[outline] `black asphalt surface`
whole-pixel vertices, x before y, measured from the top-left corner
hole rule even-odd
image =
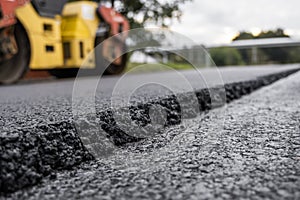
[[[4,129],[9,131],[15,128],[35,126],[39,124],[47,124],[71,119],[73,116],[71,111],[72,101],[72,95],[74,87],[74,79],[64,80],[27,83],[27,82],[16,85],[0,87],[1,119],[1,125],[0,130]],[[299,65],[287,65],[283,66],[277,65],[272,66],[234,67],[222,68],[218,70],[214,69],[202,69],[199,74],[193,70],[189,71],[180,71],[181,75],[185,76],[190,83],[193,90],[197,90],[222,84],[251,81],[263,76],[299,68]],[[177,81],[179,80],[177,73],[171,72],[158,72],[160,73],[143,74],[135,75],[131,74],[125,78],[122,92],[116,94],[121,99],[130,92],[133,92],[127,88],[135,87],[138,80],[144,80],[150,82],[156,82],[161,83],[164,79],[171,87],[182,89],[187,92],[185,87],[181,88],[182,83]],[[99,111],[104,110],[111,107],[111,98],[113,89],[121,77],[103,77],[97,86],[96,99],[96,106]],[[155,99],[159,96],[163,97],[172,94],[167,90],[155,87],[144,90],[140,90],[133,94],[132,102],[147,102],[151,99]],[[97,78],[79,78],[77,83],[81,86],[78,95],[82,94],[83,100],[87,94],[94,94],[93,88],[95,83],[97,84]]]
[[[280,67],[228,68],[221,71],[228,102],[259,88],[270,84],[280,78],[285,78],[280,81],[257,91],[248,96],[230,103],[227,108],[217,108],[190,120],[178,121],[178,109],[166,106],[170,111],[168,127],[161,134],[150,139],[126,142],[136,138],[123,138],[122,134],[110,120],[109,112],[111,84],[116,82],[117,78],[104,78],[96,101],[97,115],[101,121],[100,125],[118,147],[118,152],[105,158],[95,159],[83,145],[72,122],[71,104],[73,83],[71,80],[38,84],[23,84],[0,88],[2,94],[6,94],[1,99],[1,154],[0,158],[1,172],[1,192],[5,193],[19,190],[15,193],[1,194],[5,197],[25,199],[70,198],[129,199],[137,198],[166,199],[235,198],[239,197],[252,198],[299,198],[300,179],[299,172],[300,151],[299,149],[298,92],[300,74],[296,73],[288,78],[283,77],[292,74],[298,65]],[[200,110],[210,110],[209,100],[201,99],[205,86],[204,82],[197,85],[197,78],[192,79],[194,73],[186,72],[189,76],[189,80],[196,91],[199,102],[203,104]],[[156,88],[136,95],[133,102],[157,101],[165,95],[164,90],[161,94]],[[215,74],[205,69],[202,73],[211,88],[216,78]],[[128,85],[136,79],[148,79],[140,75],[132,75],[125,81]],[[164,72],[163,77],[172,83],[173,75]],[[161,79],[163,74],[153,74],[153,81]],[[81,82],[85,83],[88,91],[89,78],[81,78]],[[175,101],[171,100],[159,102],[161,106]],[[138,120],[143,121],[146,116],[142,115]],[[118,94],[121,99],[122,94]]]

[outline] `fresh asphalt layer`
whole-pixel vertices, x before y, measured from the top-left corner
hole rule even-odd
[[[73,90],[75,90],[77,95],[81,97],[85,100],[87,94],[96,96],[96,106],[99,111],[104,110],[111,107],[111,97],[113,92],[120,77],[105,77],[101,78],[99,85],[96,85],[97,90],[96,94],[93,90],[95,82],[97,84],[98,78],[78,78],[75,83],[80,86],[77,92],[74,86],[74,80],[70,79],[37,83],[20,84],[0,87],[0,94],[1,112],[0,121],[1,125],[0,130],[5,130],[18,129],[22,127],[28,127],[35,126],[39,124],[47,124],[55,122],[59,122],[72,119],[72,98]],[[203,69],[198,72],[194,70],[186,71],[179,71],[191,85],[191,89],[186,87],[181,88],[182,84],[182,78],[178,76],[178,72],[163,72],[147,74],[141,74],[137,75],[131,74],[125,77],[122,86],[122,90],[115,95],[121,99],[129,93],[134,91],[130,89],[141,85],[136,85],[137,80],[144,80],[153,83],[169,82],[168,87],[183,89],[185,93],[188,88],[192,91],[223,84],[249,81],[254,80],[260,77],[295,69],[299,69],[299,65],[287,65],[285,66],[275,65],[273,66],[234,67],[220,68],[219,70],[213,69]],[[148,101],[159,96],[171,95],[170,91],[160,87],[151,87],[146,90],[138,90],[132,96],[132,102]]]
[[[265,197],[299,197],[299,172],[295,166],[299,165],[299,137],[297,111],[297,93],[299,73],[234,102],[226,108],[217,108],[204,115],[167,128],[161,135],[153,138],[119,146],[117,154],[95,160],[83,146],[72,124],[71,104],[73,84],[71,80],[38,84],[27,84],[2,87],[1,96],[1,153],[0,159],[1,171],[1,192],[11,192],[43,181],[39,185],[28,189],[23,189],[9,195],[13,198],[64,198],[85,197],[109,199],[118,197],[122,199],[141,198],[184,198],[215,197],[231,198],[239,196],[268,195]],[[232,83],[242,83],[267,85],[275,80],[250,82],[274,74],[283,74],[298,67],[294,65],[282,67],[229,68],[221,70],[221,76],[227,86]],[[96,101],[98,113],[110,107],[110,94],[105,94],[112,91],[112,83],[116,83],[117,78],[104,78],[98,94],[101,101]],[[156,96],[159,91],[154,90],[134,96],[141,102]],[[202,75],[211,87],[217,74],[203,70]],[[203,82],[197,89],[197,78],[192,78],[194,72],[183,72],[190,75],[188,79],[195,90],[206,88]],[[171,81],[173,74],[152,74],[154,82],[158,82],[161,77]],[[129,84],[138,78],[145,79],[149,75],[130,75],[125,82]],[[83,78],[79,80],[87,85],[91,78]],[[242,95],[235,97],[225,94],[229,98],[236,99]],[[115,130],[108,126],[105,131]],[[272,186],[272,179],[276,179]]]

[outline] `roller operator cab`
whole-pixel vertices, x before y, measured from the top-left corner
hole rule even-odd
[[[53,75],[60,78],[76,76],[79,68],[83,68],[87,75],[96,75],[110,63],[109,67],[105,69],[105,74],[117,74],[122,72],[126,65],[127,57],[123,53],[126,47],[125,43],[126,33],[119,34],[119,33],[129,31],[129,24],[125,17],[115,11],[114,8],[102,6],[94,2],[86,1],[78,1],[69,3],[65,0],[56,1],[52,0],[0,0],[0,83],[5,84],[12,83],[20,79],[29,69],[34,70],[47,70]],[[106,40],[101,47],[93,51],[95,47],[106,39],[118,33],[118,37],[112,37],[115,39]],[[85,59],[92,51],[94,54],[93,59]]]

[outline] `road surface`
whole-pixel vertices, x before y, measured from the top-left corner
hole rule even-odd
[[[296,69],[298,65],[280,67],[242,68],[229,68],[221,70],[221,75],[226,91],[226,96],[231,100],[238,99],[225,106],[198,114],[195,118],[182,120],[178,123],[171,123],[158,135],[132,143],[120,142],[117,152],[109,156],[95,159],[83,146],[72,124],[73,117],[71,107],[73,82],[70,80],[37,84],[24,84],[1,87],[1,124],[1,190],[5,192],[2,198],[61,199],[69,198],[130,199],[178,199],[253,198],[300,198],[300,177],[299,168],[300,156],[299,105],[298,101],[299,95],[300,76],[298,72],[286,78],[277,75],[289,70]],[[110,106],[110,91],[117,78],[104,78],[96,105],[100,120],[105,121],[106,111]],[[134,102],[155,101],[155,96],[163,97],[165,90],[161,93],[156,89],[144,91],[134,96]],[[205,88],[205,84],[198,81],[191,72],[185,72],[195,92]],[[214,82],[218,85],[219,81],[214,73],[207,71],[202,73],[211,88]],[[153,77],[154,82],[164,78],[176,86],[176,82],[172,82],[174,74],[164,72]],[[115,138],[120,138],[112,124],[101,124],[108,134],[116,133]],[[125,82],[131,85],[137,78],[147,80],[146,75],[130,75]],[[264,87],[240,99],[241,95],[259,88],[258,84]],[[79,80],[87,85],[91,78],[84,78]],[[275,80],[271,73],[281,80],[266,87]],[[117,94],[120,99],[126,96],[126,92]],[[257,85],[251,90],[249,84]],[[177,119],[172,115],[170,121]],[[239,96],[234,91],[241,93]]]

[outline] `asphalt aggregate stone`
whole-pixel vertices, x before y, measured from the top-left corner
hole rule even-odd
[[[197,181],[197,176],[204,174],[211,175],[216,169],[220,171],[224,164],[212,159],[205,161],[204,156],[197,159],[189,158],[190,154],[184,151],[178,155],[170,156],[172,151],[166,150],[163,155],[158,154],[153,163],[149,162],[148,158],[154,159],[152,155],[156,152],[171,146],[176,153],[181,151],[176,150],[186,141],[176,141],[180,132],[189,135],[186,131],[188,125],[179,125],[182,121],[180,107],[175,96],[170,96],[165,98],[159,98],[146,103],[140,103],[130,108],[132,118],[142,125],[149,123],[149,106],[156,104],[167,108],[167,120],[165,126],[167,132],[148,140],[127,135],[117,127],[112,116],[113,110],[106,110],[98,112],[99,120],[95,125],[105,130],[109,139],[120,149],[120,153],[105,160],[96,160],[83,145],[72,122],[67,120],[63,121],[16,129],[12,132],[1,131],[0,180],[1,193],[7,197],[18,198],[27,198],[32,195],[31,190],[25,188],[41,182],[38,186],[33,188],[32,191],[41,187],[41,196],[34,195],[33,198],[57,196],[61,198],[70,197],[102,197],[102,192],[104,198],[116,197],[123,198],[148,198],[152,196],[156,199],[168,198],[179,199],[190,197],[197,199],[198,195],[193,194],[192,188],[197,188],[204,197],[217,197],[213,196],[207,196],[209,192],[210,183],[193,185],[193,181]],[[255,80],[225,84],[227,102],[234,100],[259,88],[272,83],[297,71],[296,69],[261,77]],[[68,184],[67,176],[75,177],[80,170],[87,175],[87,185],[80,187],[71,186],[79,196],[75,196],[73,192],[66,186],[67,190],[56,191],[57,187],[51,184],[51,189],[44,194],[43,189],[47,181],[51,182],[55,181],[62,186],[62,179]],[[215,107],[211,104],[211,100],[207,90],[203,89],[196,92],[201,111],[207,111]],[[202,125],[213,119],[210,113],[202,115],[199,127],[194,129],[195,133],[202,129]],[[165,163],[164,159],[168,156],[169,164],[173,163],[175,168],[174,175],[168,173],[164,174],[164,167],[174,168]],[[202,145],[197,145],[197,136],[191,136],[194,145],[189,152],[194,155]],[[282,149],[281,143],[271,141],[266,147],[271,150]],[[233,156],[234,159],[239,158],[243,161],[243,155],[257,157],[244,147],[242,154]],[[289,197],[290,192],[284,188],[277,191],[278,195]],[[136,185],[127,175],[128,169],[132,177],[144,184]],[[268,193],[275,191],[264,185],[262,193]],[[224,152],[215,151],[215,159],[224,156]],[[294,181],[292,187],[300,178],[295,173],[292,177]],[[217,144],[212,145],[223,146],[219,138],[215,138]],[[233,197],[233,193],[225,194],[221,197]],[[227,180],[232,185],[235,181],[235,177]],[[241,131],[243,140],[246,137],[246,131]],[[79,175],[78,184],[85,179]],[[17,190],[21,191],[11,194],[3,194]],[[105,185],[100,191],[98,184]],[[258,136],[257,141],[266,141]],[[236,142],[246,143],[239,138]],[[147,167],[146,162],[150,167],[143,170],[142,166]],[[297,195],[293,189],[292,198]],[[148,190],[141,194],[137,191],[144,190]],[[165,185],[165,179],[169,181],[169,185]],[[121,185],[115,188],[109,188],[119,184]],[[110,170],[112,179],[108,178]],[[88,191],[81,187],[89,187]],[[158,163],[158,168],[152,164]],[[143,178],[137,177],[141,173]],[[273,111],[268,108],[266,112]],[[190,114],[195,117],[197,113]],[[290,170],[295,170],[293,165]],[[96,176],[90,181],[91,176]],[[249,159],[250,165],[253,160]],[[291,123],[290,128],[295,125]],[[300,136],[295,133],[296,138]],[[284,130],[279,133],[284,134]],[[181,162],[178,166],[176,162]],[[253,168],[254,173],[257,168]],[[66,192],[67,197],[62,191]],[[274,122],[273,126],[278,124]]]
[[[180,124],[166,128],[162,135],[123,146],[117,154],[107,158],[102,158],[83,163],[72,170],[65,170],[59,171],[54,179],[48,178],[42,179],[41,184],[6,195],[7,199],[129,199],[281,199],[300,199],[300,193],[300,129],[299,124],[300,72],[230,103],[224,107],[214,109],[193,119],[186,120]]]

